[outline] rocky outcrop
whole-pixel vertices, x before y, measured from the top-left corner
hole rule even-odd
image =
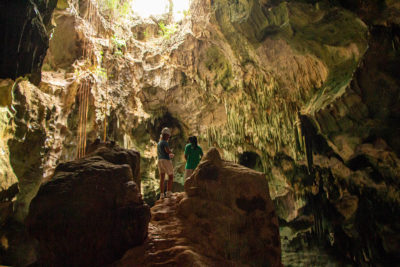
[[[14,205],[15,215],[16,219],[22,222],[28,212],[29,204],[31,200],[36,194],[45,174],[47,164],[54,165],[56,164],[51,160],[52,156],[57,155],[54,147],[59,146],[60,136],[60,126],[58,123],[60,118],[57,113],[59,109],[51,95],[44,93],[38,88],[25,79],[19,79],[12,85],[12,92],[13,96],[12,105],[12,115],[7,126],[8,133],[6,150],[9,156],[9,161],[12,168],[10,172],[14,173],[18,179],[19,194]],[[26,152],[29,147],[29,153]]]
[[[217,150],[213,147],[206,155],[194,173],[185,183],[185,189],[187,196],[179,203],[179,213],[184,219],[186,227],[185,232],[192,240],[196,240],[205,250],[235,261],[242,264],[252,264],[258,266],[281,266],[281,253],[278,220],[271,198],[270,200],[268,185],[264,175],[260,173],[238,165],[222,160]]]
[[[139,177],[133,177],[139,173],[139,153],[122,149],[111,144],[99,144],[97,149],[89,155],[78,160],[61,164],[57,167],[53,178],[48,182],[42,185],[37,195],[32,201],[27,221],[29,231],[39,242],[39,260],[41,264],[52,266],[100,266],[111,262],[121,257],[127,249],[142,243],[147,236],[147,229],[150,218],[149,208],[143,201],[139,189],[141,185],[134,182]]]
[[[49,47],[45,60],[45,64],[49,64],[44,66],[46,70],[50,68],[55,70],[59,68],[68,69],[72,67],[73,63],[81,57],[83,52],[82,48],[84,41],[79,39],[78,33],[76,29],[79,23],[78,18],[72,15],[71,13],[64,10],[58,10],[54,12],[54,21],[57,26],[52,34],[52,38],[49,43]]]
[[[157,201],[152,210],[152,219],[149,226],[149,238],[142,246],[129,250],[120,261],[115,262],[113,266],[215,266],[219,265],[232,266],[282,266],[278,222],[268,191],[268,185],[263,174],[233,163],[222,160],[216,148],[209,151],[192,176],[185,183],[185,193],[174,193],[172,197]]]
[[[397,181],[399,164],[398,128],[392,126],[399,123],[399,104],[398,100],[400,83],[397,65],[400,59],[398,55],[399,41],[398,20],[395,15],[399,13],[399,6],[387,1],[378,7],[374,1],[352,2],[339,1],[343,5],[336,8],[345,8],[357,14],[369,28],[368,47],[347,83],[330,92],[326,90],[320,97],[316,96],[303,108],[299,120],[302,135],[298,142],[303,144],[307,162],[292,157],[286,152],[282,152],[275,156],[271,168],[272,188],[276,188],[273,193],[277,205],[283,206],[278,212],[281,219],[295,230],[284,239],[293,240],[296,248],[301,235],[309,243],[316,242],[334,248],[336,253],[354,264],[391,265],[399,260],[394,251],[398,250],[399,236],[397,232],[400,213],[399,206],[399,189]],[[296,216],[288,217],[286,212],[292,206]],[[282,188],[287,188],[286,201],[282,201]],[[315,241],[310,241],[309,233]],[[392,218],[386,221],[383,217]]]
[[[0,81],[1,86],[0,123],[0,185],[2,189],[0,193],[0,262],[5,265],[24,266],[31,264],[36,260],[35,247],[36,243],[27,232],[23,222],[28,212],[30,201],[35,195],[43,179],[46,166],[52,165],[50,154],[54,155],[51,149],[53,145],[57,146],[58,135],[55,116],[57,112],[56,101],[25,79],[20,78],[15,81],[9,79]]]
[[[12,170],[9,159],[9,155],[7,143],[7,140],[13,136],[8,129],[8,125],[11,117],[11,113],[9,109],[12,103],[12,89],[14,81],[10,79],[0,80],[0,151],[1,149],[0,158],[0,166],[2,166],[0,169],[0,175],[2,178],[0,181],[0,190],[6,190],[13,184],[17,183],[17,178]]]

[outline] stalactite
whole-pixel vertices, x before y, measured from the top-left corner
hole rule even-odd
[[[305,144],[305,149],[307,161],[308,169],[309,173],[312,173],[313,163],[312,144],[312,140],[314,135],[313,128],[314,128],[310,122],[307,118],[307,117],[298,113],[299,118],[301,126],[301,131],[303,138],[304,136]]]

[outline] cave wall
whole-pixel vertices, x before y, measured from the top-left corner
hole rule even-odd
[[[16,1],[3,1],[0,4],[0,25],[2,25],[1,40],[0,50],[2,51],[0,69],[0,78],[8,78],[15,79],[20,76],[29,75],[32,82],[37,85],[40,82],[41,68],[48,46],[49,36],[49,31],[51,27],[51,21],[52,13],[57,4],[57,0],[32,0],[30,1],[18,0]]]
[[[0,96],[1,102],[0,111],[1,117],[0,126],[1,140],[0,144],[1,154],[0,158],[1,164],[1,186],[2,192],[8,198],[2,198],[2,202],[10,202],[18,192],[17,200],[13,204],[14,218],[21,222],[26,215],[30,201],[36,193],[48,166],[54,168],[53,159],[48,155],[55,154],[54,150],[49,152],[52,145],[57,146],[54,124],[56,113],[59,113],[59,108],[55,106],[56,101],[36,87],[41,82],[41,67],[48,48],[49,39],[52,26],[51,23],[52,13],[58,1],[3,1],[0,5],[1,12],[0,21],[2,28],[1,34],[3,42],[0,46],[2,52],[0,68],[0,77],[1,87]],[[11,188],[16,187],[18,182],[18,190],[12,190],[13,194],[6,194]],[[6,219],[2,218],[2,225]]]
[[[41,80],[31,78],[32,84],[16,77],[30,73],[38,73],[38,68],[15,72],[11,66],[22,59],[11,61],[1,78],[0,127],[4,153],[0,153],[5,188],[29,176],[36,177],[31,187],[22,190],[33,194],[43,178],[50,177],[57,163],[76,158],[80,132],[84,128],[88,141],[96,138],[114,140],[122,147],[139,149],[141,156],[142,193],[153,202],[158,189],[155,145],[161,128],[169,125],[173,130],[172,146],[176,155],[174,163],[177,178],[181,183],[184,165],[183,148],[188,136],[195,134],[204,150],[211,146],[217,146],[225,159],[240,161],[243,154],[252,153],[257,159],[257,167],[266,173],[279,218],[285,251],[304,249],[304,243],[335,252],[341,260],[356,264],[388,264],[398,259],[399,243],[399,140],[399,58],[399,4],[395,1],[334,1],[198,0],[192,2],[191,13],[175,26],[179,29],[168,38],[159,33],[158,24],[166,20],[165,16],[144,19],[134,16],[122,23],[110,20],[111,14],[103,11],[92,1],[71,1],[71,6],[59,2],[53,16],[54,26],[41,73]],[[44,59],[37,54],[24,58],[22,65],[39,66]],[[83,101],[88,105],[85,126],[81,125]],[[27,155],[20,151],[32,142],[36,143]],[[54,3],[43,1],[38,7],[54,8]],[[50,21],[46,11],[42,14],[43,26]],[[23,31],[19,28],[11,33],[15,35]],[[14,20],[4,14],[1,19]],[[12,35],[8,29],[3,34]],[[29,164],[22,164],[25,157]],[[48,45],[42,45],[42,52]]]

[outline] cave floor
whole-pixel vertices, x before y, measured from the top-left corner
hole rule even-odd
[[[182,221],[177,215],[177,207],[180,200],[184,197],[184,193],[174,193],[171,198],[166,198],[162,200],[157,200],[155,204],[151,209],[151,213],[152,217],[148,229],[148,237],[144,243],[127,251],[123,257],[118,261],[112,264],[113,267],[121,266],[212,266],[216,266],[222,264],[226,266],[237,266],[236,264],[207,256],[211,254],[187,238],[185,234],[185,228]],[[286,266],[312,266],[316,267],[323,266],[331,267],[338,266],[348,266],[334,259],[322,249],[314,248],[304,248],[300,251],[296,251],[289,248],[282,244],[282,263]]]
[[[177,211],[176,209],[177,205],[184,195],[183,193],[174,193],[171,198],[167,198],[157,201],[151,210],[152,217],[148,229],[148,237],[142,245],[131,249],[126,252],[122,259],[114,263],[112,266],[208,266],[215,264],[215,260],[201,255],[203,250],[184,236],[184,228],[181,220],[176,215]]]

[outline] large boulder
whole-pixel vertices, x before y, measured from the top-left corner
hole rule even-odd
[[[133,174],[138,175],[139,171],[139,153],[122,149],[112,144],[97,144],[97,148],[88,147],[94,151],[81,159],[61,164],[56,168],[54,176],[50,181],[42,185],[37,195],[32,201],[27,219],[28,230],[39,242],[40,263],[47,266],[100,266],[111,262],[121,257],[128,248],[142,243],[147,238],[147,229],[150,218],[150,209],[143,201],[139,190],[140,184],[135,184]]]
[[[191,177],[186,180],[185,185],[186,196],[179,202],[178,213],[184,221],[184,232],[190,239],[200,244],[207,254],[221,256],[226,259],[232,260],[238,264],[250,264],[256,266],[281,266],[281,253],[278,221],[270,195],[267,181],[265,175],[234,163],[222,160],[218,151],[212,147]]]

